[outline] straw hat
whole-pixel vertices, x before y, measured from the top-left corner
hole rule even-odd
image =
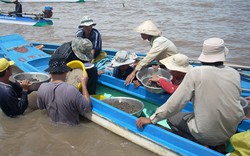
[[[118,67],[122,65],[127,65],[135,62],[135,60],[137,57],[138,56],[134,53],[130,53],[126,51],[125,51],[121,50],[123,51],[118,51],[115,56],[113,60],[111,62],[111,66],[114,67]]]
[[[1,58],[0,61],[0,72],[2,72],[8,68],[10,66],[14,65],[14,61],[8,61],[7,59],[3,58]]]
[[[224,44],[224,40],[223,40],[219,38],[210,38],[206,40],[205,40],[203,44],[203,47],[202,52],[199,57],[199,61],[204,62],[212,63],[216,62],[225,61],[225,58],[229,51],[225,46]]]
[[[138,32],[138,33],[150,35],[155,36],[160,36],[161,34],[161,32],[151,20],[146,20],[148,21],[145,21],[139,25],[139,26],[134,29],[134,31]]]
[[[185,73],[189,71],[191,68],[192,70],[192,65],[189,64],[189,60],[187,56],[183,54],[177,54],[173,55],[164,59],[160,60],[160,62],[166,66],[169,70],[172,70],[181,72]]]
[[[97,24],[93,22],[93,19],[89,18],[91,17],[85,16],[81,19],[81,22],[79,26],[79,28],[85,26],[94,26]]]

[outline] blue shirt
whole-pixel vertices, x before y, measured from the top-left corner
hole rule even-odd
[[[0,106],[2,110],[6,115],[10,117],[14,117],[18,115],[23,114],[26,109],[28,105],[28,93],[23,91],[22,92],[22,88],[16,84],[11,82],[8,84],[6,84],[2,82],[0,82]]]
[[[92,29],[90,35],[90,37],[88,38],[92,43],[93,45],[92,49],[96,50],[95,51],[94,59],[95,58],[96,58],[100,53],[102,49],[102,41],[100,32],[97,29],[93,28]],[[74,36],[79,37],[86,38],[85,33],[83,29],[79,29],[76,33],[76,35]]]

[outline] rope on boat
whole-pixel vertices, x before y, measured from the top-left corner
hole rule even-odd
[[[107,56],[107,57],[102,59],[95,64],[95,66],[96,66],[98,71],[103,70],[109,65],[110,65],[111,61],[113,58],[113,56]]]

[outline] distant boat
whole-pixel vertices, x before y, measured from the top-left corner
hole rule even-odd
[[[0,14],[0,23],[17,24],[27,25],[43,27],[44,26],[53,25],[53,21],[48,19],[37,19],[30,17],[26,17],[22,16],[24,17],[9,16],[4,14]]]
[[[85,2],[85,0],[19,0],[20,3],[27,2],[35,2],[39,3],[44,2],[48,3],[55,2],[56,3],[61,2],[65,2],[70,3],[70,2],[74,3]],[[0,0],[1,1],[5,3],[12,3],[11,0]]]

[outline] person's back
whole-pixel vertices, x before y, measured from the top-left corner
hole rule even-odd
[[[241,92],[240,83],[240,78],[239,73],[235,70],[229,67],[221,66],[216,67],[214,66],[203,66],[199,67],[196,67],[186,74],[187,79],[184,78],[184,83],[179,86],[180,90],[176,93],[176,97],[183,89],[188,87],[194,91],[194,96],[192,100],[194,105],[194,112],[195,116],[188,123],[191,133],[196,139],[205,144],[211,145],[216,144],[218,145],[224,143],[228,138],[234,134],[241,119],[242,114],[242,110],[239,97]]]
[[[38,105],[39,108],[47,109],[49,116],[51,120],[57,123],[66,123],[70,125],[74,125],[79,124],[79,114],[82,115],[88,107],[89,106],[85,104],[89,102],[82,96],[82,95],[78,90],[77,88],[64,82],[56,83],[48,82],[50,83],[45,83],[41,85],[38,92],[38,96],[44,98],[39,98]],[[79,103],[83,103],[80,106]]]
[[[88,78],[87,73],[83,72],[81,79],[81,88],[82,94],[74,85],[68,85],[65,81],[67,73],[71,68],[66,65],[66,58],[54,56],[50,59],[49,66],[45,71],[50,73],[51,77],[51,82],[43,83],[39,88],[37,92],[37,104],[38,108],[42,109],[46,109],[51,120],[57,123],[65,123],[70,125],[74,125],[79,124],[79,115],[83,115],[84,112],[91,112],[91,101],[87,89],[86,85]]]

